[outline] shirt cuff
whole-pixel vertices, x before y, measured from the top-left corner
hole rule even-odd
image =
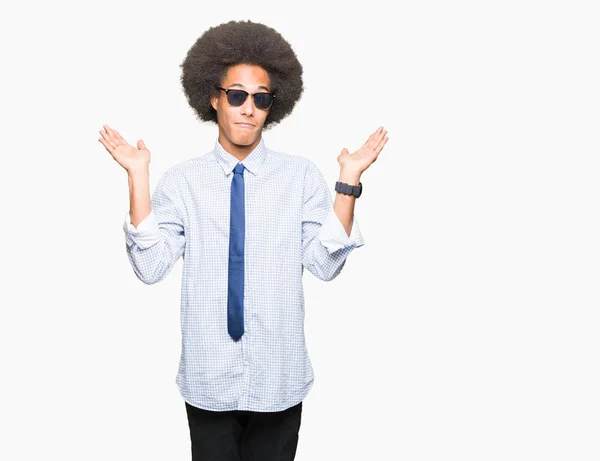
[[[352,247],[356,248],[364,245],[364,240],[359,228],[358,223],[354,215],[350,236],[348,236],[342,224],[336,214],[332,207],[323,222],[319,231],[319,238],[321,242],[326,248],[330,254],[343,248]]]
[[[123,227],[128,245],[135,243],[141,248],[144,249],[151,247],[161,240],[161,233],[155,216],[153,210],[151,210],[150,214],[135,227],[131,224],[130,215],[130,211],[126,212],[125,221]]]

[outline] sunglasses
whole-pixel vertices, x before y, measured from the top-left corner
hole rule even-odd
[[[227,89],[217,86],[216,88],[225,92],[227,96],[227,100],[230,106],[237,107],[242,106],[250,94],[253,98],[254,104],[257,109],[268,110],[271,106],[275,97],[274,94],[265,92],[249,93],[243,90],[237,89]]]

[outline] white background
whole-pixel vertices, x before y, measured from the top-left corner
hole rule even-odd
[[[127,175],[97,140],[103,123],[116,128],[132,144],[142,137],[152,153],[151,189],[168,167],[211,150],[217,127],[197,121],[180,88],[180,65],[193,42],[209,27],[234,19],[251,19],[275,27],[291,43],[304,67],[305,93],[292,115],[263,136],[269,147],[316,161],[333,188],[338,169],[336,158],[343,146],[354,152],[380,124],[391,136],[378,161],[363,175],[364,192],[355,209],[367,245],[352,253],[342,274],[329,284],[305,272],[307,342],[317,378],[305,403],[296,461],[331,460],[578,460],[600,460],[600,221],[599,216],[600,18],[593,1],[399,2],[392,11],[386,2],[290,4],[279,2],[162,2],[160,8],[147,2],[31,2],[3,8],[1,16],[2,234],[0,460],[190,460],[189,435],[184,405],[174,382],[180,353],[179,306],[181,260],[163,282],[148,287],[136,278],[127,260],[122,222],[128,207]]]

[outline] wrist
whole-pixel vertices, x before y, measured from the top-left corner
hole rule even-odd
[[[127,170],[128,177],[131,179],[144,178],[148,176],[149,176],[149,165],[145,165],[135,169]]]
[[[357,186],[358,185],[360,181],[361,173],[357,171],[351,171],[342,169],[340,172],[339,181],[353,186]]]

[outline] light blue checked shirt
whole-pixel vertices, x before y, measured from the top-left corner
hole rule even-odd
[[[349,237],[333,210],[331,193],[323,176],[314,163],[305,158],[281,153],[268,149],[262,141],[244,160],[246,228],[245,237],[244,334],[237,343],[228,335],[227,314],[230,189],[234,166],[240,161],[223,149],[217,140],[214,151],[190,159],[168,169],[157,184],[152,197],[152,213],[135,228],[127,211],[124,225],[127,253],[136,276],[146,284],[157,283],[167,276],[178,259],[183,255],[181,310],[182,349],[176,383],[183,399],[191,405],[211,411],[246,410],[264,412],[282,411],[302,401],[311,389],[314,377],[304,335],[304,299],[302,279],[304,267],[321,280],[331,280],[339,274],[350,251],[365,244],[355,219]]]

